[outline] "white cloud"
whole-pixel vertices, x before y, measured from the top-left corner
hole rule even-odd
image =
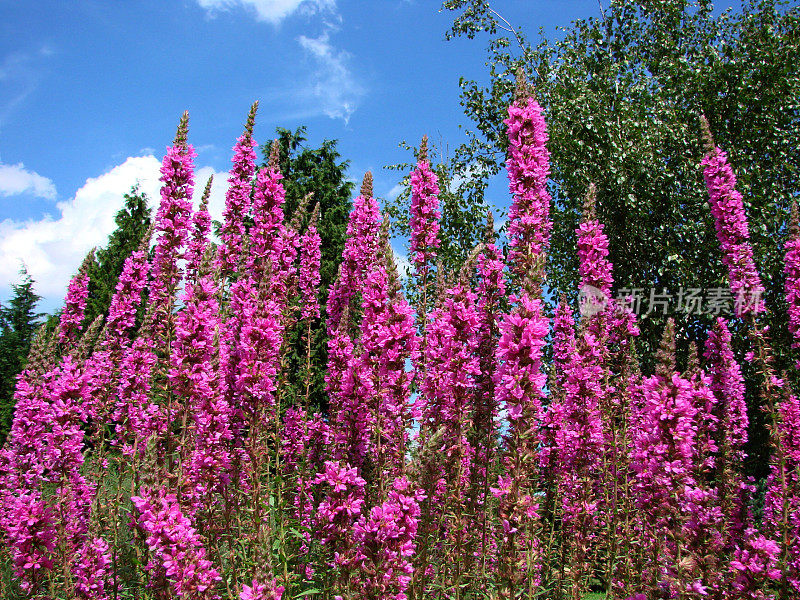
[[[220,11],[229,10],[239,5],[254,12],[258,20],[266,21],[276,25],[283,20],[296,12],[307,15],[326,12],[333,12],[336,7],[335,0],[197,0],[198,4],[212,15]]]
[[[66,285],[87,252],[93,247],[105,244],[108,236],[115,228],[114,217],[123,204],[123,196],[135,183],[147,196],[154,207],[160,199],[159,169],[161,161],[152,155],[129,158],[100,176],[88,179],[70,200],[57,203],[59,216],[55,218],[48,216],[41,220],[20,221],[6,220],[0,223],[0,288],[6,296],[11,285],[17,281],[20,263],[24,263],[36,283],[36,290],[49,306],[57,306],[65,293]],[[221,217],[227,183],[225,173],[216,176],[209,204],[213,219]],[[208,177],[215,172],[211,167],[203,167],[196,170],[195,202],[198,202]]]
[[[24,193],[30,193],[36,197],[51,200],[56,200],[56,189],[54,183],[49,179],[38,174],[38,173],[26,170],[23,164],[9,165],[0,163],[0,196],[11,196]]]
[[[408,187],[400,183],[398,183],[391,188],[388,193],[386,197],[390,200],[394,200]]]
[[[196,209],[209,176],[214,175],[214,180],[212,186],[212,190],[209,199],[209,212],[212,219],[221,221],[225,204],[225,195],[228,188],[228,173],[223,172],[219,173],[210,167],[201,167],[195,171],[195,186],[194,201]]]
[[[356,79],[349,68],[350,54],[345,51],[336,49],[330,42],[328,30],[316,38],[300,36],[297,41],[315,63],[316,67],[307,86],[303,92],[307,99],[318,104],[321,111],[331,118],[342,118],[346,124],[365,93],[365,89]]]
[[[412,266],[406,253],[401,253],[394,246],[392,247],[395,263],[398,269],[401,279],[405,280],[412,272]]]

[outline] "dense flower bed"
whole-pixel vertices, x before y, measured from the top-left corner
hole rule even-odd
[[[612,598],[794,598],[800,595],[800,405],[785,379],[772,371],[767,334],[758,322],[764,308],[741,197],[725,153],[710,141],[702,164],[724,263],[737,301],[735,317],[753,332],[749,357],[758,366],[761,399],[770,416],[773,456],[762,509],[754,513],[755,485],[741,474],[748,425],[743,374],[732,350],[728,321],[721,318],[682,371],[676,367],[673,325],[667,326],[653,375],[642,374],[635,355],[636,315],[611,299],[613,280],[607,238],[596,214],[592,187],[576,235],[581,289],[592,288],[591,308],[546,303],[546,254],[551,233],[547,133],[542,110],[522,84],[508,114],[508,175],[513,199],[508,222],[507,262],[495,242],[493,226],[459,273],[444,274],[434,263],[439,246],[439,186],[423,147],[411,179],[412,269],[422,300],[416,310],[406,300],[368,173],[351,212],[339,278],[320,309],[318,207],[301,206],[287,223],[277,152],[264,168],[255,167],[254,107],[235,149],[219,245],[211,244],[207,198],[193,211],[194,157],[185,116],[163,161],[161,202],[154,229],[127,260],[104,326],[81,331],[89,280],[83,268],[70,284],[60,325],[48,344],[39,345],[17,383],[14,425],[0,456],[0,531],[5,548],[0,558],[15,574],[3,597],[272,599],[582,598],[592,587]],[[312,413],[308,393],[288,392],[287,342],[295,331],[310,345],[310,325],[325,316],[329,336],[328,411]],[[791,331],[800,346],[800,283],[796,210],[785,252]],[[143,297],[145,318],[136,321]]]

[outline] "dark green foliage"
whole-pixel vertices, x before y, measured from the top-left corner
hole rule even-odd
[[[33,337],[43,315],[36,312],[36,306],[40,298],[33,290],[34,282],[23,266],[20,271],[20,281],[12,287],[14,294],[7,306],[0,305],[0,445],[4,442],[10,428],[14,409],[14,391],[16,384],[16,377],[24,368]]]
[[[138,246],[151,223],[151,209],[147,206],[148,198],[136,185],[124,197],[124,205],[115,215],[116,230],[110,235],[106,246],[97,250],[89,271],[89,293],[83,325],[84,331],[98,315],[106,315],[126,259]]]
[[[301,223],[305,226],[314,204],[319,204],[320,211],[318,229],[321,240],[320,299],[323,315],[329,289],[337,275],[343,249],[354,184],[346,178],[349,161],[342,161],[334,140],[324,140],[319,148],[311,148],[306,143],[306,127],[299,127],[295,132],[280,127],[276,130],[280,149],[279,163],[286,195],[284,212],[286,223],[291,221],[302,199],[309,194],[313,194],[307,207],[307,215],[301,215]],[[327,337],[324,319],[312,325],[312,368],[311,405],[324,410],[328,406],[324,390],[324,373],[327,366]],[[289,358],[293,368],[289,371],[297,376],[291,382],[294,396],[298,397],[305,394],[304,378],[306,359],[305,331],[292,332],[289,342],[293,350]],[[265,162],[269,159],[270,143],[261,147]]]
[[[580,201],[591,181],[598,189],[598,215],[609,236],[616,288],[653,288],[677,295],[681,289],[727,287],[727,275],[721,260],[700,166],[703,155],[698,117],[701,112],[708,116],[716,143],[728,152],[745,201],[756,259],[766,287],[773,348],[777,348],[777,370],[791,366],[783,293],[782,252],[791,200],[800,192],[798,177],[800,129],[800,9],[775,0],[750,0],[740,12],[714,16],[709,0],[623,0],[612,2],[602,18],[574,22],[555,43],[543,37],[535,46],[481,0],[447,0],[445,8],[459,11],[449,36],[489,34],[489,86],[461,79],[462,103],[475,128],[468,142],[456,152],[455,169],[476,174],[478,191],[501,167],[507,147],[502,119],[512,98],[515,71],[520,66],[534,85],[536,97],[545,109],[550,137],[555,222],[548,274],[553,291],[575,294],[577,264],[574,231],[579,218]],[[680,358],[685,356],[690,341],[702,341],[715,316],[673,312],[677,331],[686,333],[677,341]],[[640,319],[642,335],[638,345],[644,357],[653,357],[666,316],[651,314]],[[751,447],[755,474],[765,467],[763,447]],[[741,324],[733,322],[735,347],[742,351],[746,342]]]

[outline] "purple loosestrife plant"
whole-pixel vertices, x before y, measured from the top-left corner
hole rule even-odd
[[[440,243],[438,238],[440,213],[438,196],[439,190],[437,176],[431,169],[427,154],[427,136],[423,136],[420,148],[417,166],[411,174],[411,185],[412,191],[410,211],[410,227],[411,233],[409,249],[419,278],[426,279],[430,266],[435,260]]]
[[[428,156],[428,136],[423,136],[420,146],[417,164],[410,177],[411,187],[410,226],[410,240],[409,251],[414,267],[419,288],[419,299],[417,310],[420,329],[424,336],[429,308],[429,295],[431,268],[436,258],[440,244],[439,235],[439,220],[441,216],[438,197],[439,191],[437,175],[432,171]]]
[[[317,228],[319,213],[319,205],[317,204],[314,209],[309,224],[300,241],[300,258],[299,281],[301,309],[301,319],[309,323],[313,320],[320,318],[320,309],[318,297],[318,293],[320,282],[321,241]]]
[[[208,209],[208,204],[213,182],[213,174],[207,181],[200,202],[198,210],[193,213],[191,223],[191,234],[187,246],[185,256],[188,278],[191,282],[196,282],[200,268],[208,246],[208,241],[211,225],[211,219]]]
[[[215,591],[216,583],[221,580],[219,573],[207,558],[203,542],[190,520],[183,512],[175,494],[158,493],[142,490],[139,496],[132,496],[131,500],[138,514],[135,522],[147,536],[147,545],[150,552],[150,560],[145,568],[155,575],[161,572],[178,598],[215,600],[220,597]],[[160,580],[156,575],[154,582]]]
[[[704,540],[708,542],[708,551],[720,553],[722,540],[717,528],[722,517],[715,499],[715,492],[705,482],[708,469],[714,464],[707,458],[716,450],[708,436],[715,425],[714,408],[716,400],[710,389],[710,380],[701,372],[691,373],[688,379],[675,372],[674,351],[674,323],[670,318],[664,335],[657,373],[643,382],[641,404],[631,413],[631,429],[633,433],[632,466],[635,478],[633,490],[637,507],[644,515],[641,532],[647,567],[640,584],[652,594],[680,594],[705,585],[702,569]]]
[[[768,538],[753,528],[745,530],[744,543],[736,547],[734,559],[730,562],[730,567],[734,580],[731,586],[736,595],[731,594],[731,598],[739,598],[750,600],[774,600],[775,596],[769,590],[775,582],[781,578],[781,571],[779,567],[780,547],[775,541]]]
[[[596,219],[596,193],[594,185],[590,184],[584,205],[583,218],[576,231],[580,281],[579,289],[586,292],[589,287],[601,293],[602,297],[598,299],[591,295],[586,296],[586,301],[607,301],[611,298],[612,292],[611,288],[613,283],[612,266],[608,258],[609,252],[608,248],[609,244],[608,238],[603,231],[603,225]],[[591,313],[604,307],[588,307]]]
[[[111,348],[121,345],[135,324],[137,311],[141,302],[142,293],[145,289],[150,268],[147,253],[152,232],[148,231],[140,245],[125,261],[109,309],[106,324],[109,333],[106,346]]]
[[[549,218],[550,197],[546,190],[546,181],[549,170],[549,153],[545,146],[547,136],[540,106],[531,97],[521,73],[517,82],[516,100],[509,110],[509,118],[505,121],[509,140],[508,177],[513,200],[509,213],[509,265],[521,284],[522,291],[513,310],[502,318],[499,329],[500,339],[496,353],[497,367],[494,377],[496,399],[506,413],[508,427],[504,441],[503,472],[492,492],[498,499],[502,530],[498,562],[500,597],[505,600],[511,597],[526,586],[531,594],[540,583],[540,545],[536,535],[539,525],[539,500],[537,490],[539,451],[541,444],[542,402],[546,377],[542,370],[543,351],[550,324],[544,314],[540,286],[544,276],[544,260],[552,224]]]
[[[163,314],[170,315],[172,310],[173,297],[181,278],[178,259],[183,257],[183,249],[187,241],[192,212],[191,203],[194,181],[194,167],[193,160],[196,155],[192,146],[188,144],[186,138],[188,131],[188,114],[184,112],[173,145],[168,148],[161,167],[161,200],[156,217],[155,226],[157,237],[153,255],[153,282],[151,286],[150,299]]]
[[[59,366],[45,374],[41,386],[31,390],[36,396],[32,403],[25,403],[17,412],[8,450],[9,468],[2,483],[13,485],[14,494],[1,504],[0,522],[8,538],[13,557],[24,588],[33,592],[41,584],[42,568],[60,572],[64,592],[83,598],[104,598],[106,572],[103,566],[108,564],[107,545],[101,539],[91,537],[89,528],[92,505],[96,495],[96,484],[85,477],[82,471],[85,460],[83,452],[84,434],[82,427],[87,417],[88,377],[81,364],[67,354]],[[35,433],[26,417],[34,417],[39,424],[35,432],[39,436],[28,445],[20,444],[14,439],[22,433]],[[10,521],[12,517],[25,519],[26,529]],[[31,471],[24,476],[20,476],[19,468],[24,465]],[[26,414],[34,405],[37,410],[36,416]],[[95,566],[98,570],[92,580],[91,571]]]
[[[504,264],[500,250],[496,247],[493,217],[490,209],[487,213],[486,239],[482,251],[477,255],[476,263],[478,282],[476,293],[476,306],[479,322],[475,334],[478,339],[477,351],[480,358],[480,375],[477,382],[478,388],[473,419],[477,465],[483,480],[486,476],[486,469],[491,459],[492,448],[496,432],[494,420],[497,413],[497,404],[495,396],[493,378],[496,366],[495,358],[499,333],[499,321],[501,310],[501,303],[505,296]]]
[[[308,415],[304,409],[288,408],[284,415],[282,432],[284,439],[281,449],[282,455],[281,466],[284,480],[290,483],[286,486],[290,495],[288,510],[300,530],[298,555],[307,555],[312,541],[312,533],[314,529],[314,514],[316,506],[314,500],[314,476],[324,468],[324,458],[331,439],[331,429],[319,413]],[[314,567],[306,562],[303,569],[305,576],[310,579],[314,572]]]
[[[735,310],[737,318],[749,314],[756,315],[764,311],[763,295],[764,291],[754,261],[752,248],[749,242],[749,231],[741,194],[736,189],[736,179],[728,162],[726,153],[715,146],[705,116],[701,118],[706,144],[706,156],[702,162],[704,178],[708,191],[712,214],[714,217],[717,236],[722,252],[722,261],[728,269],[731,290],[736,300]]]
[[[15,576],[19,578],[22,589],[29,592],[37,590],[48,572],[53,569],[58,517],[53,508],[42,495],[41,484],[47,476],[45,458],[46,447],[44,443],[50,409],[46,388],[51,373],[46,374],[44,379],[30,370],[25,370],[18,376],[14,399],[16,403],[13,422],[5,445],[0,451],[0,485],[3,489],[0,499],[0,530],[14,565]]]
[[[785,284],[786,299],[788,307],[788,328],[794,339],[791,347],[796,348],[800,347],[800,226],[798,222],[798,212],[797,203],[793,201],[789,229],[789,237],[785,244],[785,261],[784,272],[786,277]]]
[[[231,392],[250,427],[250,435],[257,435],[257,431],[263,432],[265,428],[274,421],[274,412],[277,401],[281,349],[283,344],[284,326],[281,317],[281,305],[266,295],[266,284],[256,288],[251,278],[245,278],[235,282],[231,292],[231,312],[240,326],[234,343],[232,364],[233,380]]]
[[[239,600],[282,600],[284,590],[284,586],[278,586],[274,580],[266,584],[261,584],[254,579],[251,586],[244,585],[240,594]]]
[[[216,298],[217,289],[211,277],[201,274],[199,281],[190,284],[183,298],[184,308],[178,316],[172,366],[169,375],[174,392],[183,399],[187,420],[191,419],[191,430],[184,429],[184,436],[190,435],[181,445],[183,454],[182,468],[186,471],[186,503],[192,516],[201,508],[210,509],[213,494],[221,492],[230,481],[231,460],[229,444],[233,437],[231,429],[232,410],[227,400],[220,392],[218,370],[214,368],[215,340],[220,327],[219,308]]]
[[[234,154],[228,180],[229,184],[223,215],[223,223],[220,235],[222,241],[217,257],[217,264],[222,276],[229,276],[236,271],[242,251],[245,233],[244,221],[251,208],[252,179],[255,172],[256,153],[254,149],[257,145],[252,136],[258,101],[251,106],[244,132],[239,138],[233,148]]]
[[[363,314],[361,339],[366,366],[370,372],[376,394],[370,400],[370,411],[374,418],[373,425],[372,458],[378,477],[378,497],[382,499],[387,482],[404,474],[408,445],[408,433],[415,415],[409,400],[411,382],[413,374],[406,371],[406,361],[414,362],[418,357],[419,340],[416,331],[412,309],[400,291],[398,278],[393,258],[393,251],[388,242],[388,222],[384,232],[378,261],[371,269],[363,286],[362,299]]]
[[[552,225],[549,215],[551,198],[547,190],[547,180],[550,170],[546,126],[541,107],[531,94],[521,73],[518,77],[516,99],[508,109],[508,118],[503,121],[507,127],[509,146],[506,164],[510,191],[513,199],[508,215],[508,260],[510,269],[521,279],[533,274],[537,261],[541,261],[548,247]]]
[[[428,436],[422,466],[425,474],[422,483],[426,499],[422,502],[421,531],[426,546],[423,560],[427,560],[428,552],[447,548],[465,559],[443,564],[435,584],[458,589],[463,583],[463,570],[473,563],[472,552],[482,538],[469,517],[468,501],[472,500],[472,509],[476,505],[475,496],[470,496],[475,449],[469,437],[478,380],[481,374],[478,350],[479,338],[475,335],[479,322],[475,296],[462,281],[446,292],[446,297],[441,306],[433,311],[428,326],[424,378],[420,385],[422,428]]]
[[[355,199],[347,227],[346,238],[339,275],[330,291],[327,303],[327,325],[329,337],[333,337],[341,319],[342,313],[347,305],[352,310],[357,306],[353,304],[356,291],[362,287],[370,268],[377,261],[379,244],[380,214],[378,205],[372,194],[372,174],[368,171],[364,177],[360,195]]]
[[[77,551],[78,555],[75,562],[74,572],[75,580],[75,588],[80,597],[93,600],[104,600],[109,597],[106,590],[110,577],[113,573],[112,568],[112,562],[109,544],[102,538],[97,537],[81,546]]]
[[[307,407],[310,403],[312,384],[315,378],[315,373],[312,367],[312,354],[314,338],[313,324],[321,315],[319,299],[321,252],[321,238],[317,229],[319,218],[319,204],[315,204],[308,226],[301,239],[300,257],[298,273],[298,280],[301,327],[304,326],[303,335],[306,353],[303,378],[305,386],[304,395],[304,402]]]
[[[326,461],[323,471],[319,473],[313,482],[320,490],[323,498],[318,505],[316,516],[316,536],[325,548],[328,570],[327,581],[331,588],[342,594],[352,591],[361,584],[361,575],[357,558],[354,526],[361,516],[365,499],[365,480],[358,475],[358,469],[347,464],[341,465],[332,461]]]
[[[559,488],[561,521],[569,555],[569,569],[573,598],[582,598],[588,587],[588,581],[600,536],[601,523],[605,515],[602,494],[605,475],[600,459],[606,446],[605,431],[601,409],[605,399],[603,356],[602,342],[587,328],[582,328],[576,342],[571,358],[564,368],[563,391],[563,402],[554,416],[559,418],[558,428],[554,432],[555,449],[556,481]]]
[[[268,281],[270,294],[287,310],[298,292],[298,270],[296,265],[300,243],[300,237],[298,233],[299,223],[294,218],[288,226],[280,225],[272,256],[272,267]],[[296,322],[293,312],[290,319],[287,313],[287,324]],[[303,207],[297,210],[304,211]]]
[[[693,402],[697,410],[696,441],[696,455],[694,467],[694,484],[684,490],[681,520],[683,527],[676,537],[682,559],[676,571],[677,582],[699,593],[701,588],[718,593],[728,588],[730,583],[724,576],[728,566],[726,552],[730,547],[726,538],[728,515],[723,514],[719,496],[719,479],[717,475],[719,452],[720,426],[718,398],[713,392],[711,378],[700,369],[696,346],[692,344],[685,374],[690,380],[693,388]]]
[[[356,543],[356,561],[362,574],[357,597],[372,600],[407,600],[406,591],[411,580],[413,572],[412,560],[416,549],[415,543],[420,512],[419,503],[424,497],[420,490],[415,491],[407,478],[403,476],[392,482],[386,501],[372,508],[368,516],[362,515],[353,527],[353,536]]]
[[[784,388],[782,401],[777,405],[777,417],[773,433],[773,454],[771,461],[764,504],[764,528],[767,535],[778,543],[779,553],[776,566],[780,571],[778,582],[777,599],[787,600],[800,594],[800,547],[797,542],[800,537],[800,402],[796,395]]]
[[[275,261],[279,251],[278,242],[283,226],[284,215],[285,189],[281,182],[283,178],[279,168],[279,145],[276,139],[272,145],[268,165],[257,172],[252,212],[253,216],[253,226],[250,233],[250,246],[248,256],[248,270],[255,278],[256,282],[260,282]]]
[[[118,440],[122,446],[123,456],[141,457],[150,441],[165,435],[167,425],[165,412],[162,407],[151,398],[151,379],[157,360],[153,347],[153,342],[148,334],[137,338],[123,356],[120,366],[119,381],[114,419],[117,423],[116,429]]]
[[[282,317],[284,306],[281,299],[270,293],[270,280],[266,279],[256,286],[253,276],[248,275],[232,284],[229,308],[230,318],[226,321],[220,343],[220,357],[221,369],[225,375],[223,396],[234,410],[231,429],[234,434],[237,449],[234,455],[239,489],[250,510],[251,525],[247,535],[258,560],[265,560],[259,553],[270,547],[272,530],[268,526],[268,490],[273,484],[272,478],[264,478],[265,469],[274,462],[280,450],[280,432],[277,428],[279,415],[281,358],[284,344],[285,321]]]
[[[710,379],[710,388],[717,398],[716,418],[719,423],[718,445],[719,451],[716,463],[718,493],[722,514],[725,519],[724,538],[723,542],[729,552],[735,545],[743,542],[744,530],[748,523],[747,496],[750,490],[744,482],[741,464],[746,456],[744,448],[748,438],[747,430],[749,422],[745,397],[745,386],[740,366],[735,360],[731,346],[731,335],[725,319],[720,318],[709,333],[704,354]]]
[[[82,327],[88,294],[89,278],[88,271],[89,267],[94,260],[94,251],[91,251],[84,260],[78,273],[70,282],[65,300],[65,305],[60,317],[58,335],[59,341],[63,346],[71,345],[77,342],[79,333]]]
[[[372,432],[376,418],[371,408],[371,399],[375,396],[373,379],[363,350],[360,346],[356,347],[348,332],[349,326],[349,310],[346,308],[335,336],[329,342],[329,355],[328,388],[331,399],[334,447],[333,451],[334,457],[360,469],[366,461],[372,446]],[[333,384],[331,375],[336,367],[341,369],[339,379]]]
[[[334,424],[335,456],[361,469],[370,449],[371,432],[375,424],[375,415],[369,404],[369,399],[374,397],[374,383],[368,364],[368,356],[363,349],[361,339],[354,339],[354,327],[357,315],[355,291],[362,289],[370,268],[377,268],[379,221],[378,204],[372,196],[372,175],[368,171],[365,175],[360,194],[349,217],[346,241],[338,277],[331,289],[327,304],[327,318],[329,359],[328,368],[325,378],[327,391],[331,398],[331,420]],[[380,283],[374,275],[373,283]]]
[[[0,523],[8,549],[14,564],[14,572],[23,591],[28,592],[35,592],[44,581],[46,574],[54,568],[54,555],[57,543],[56,536],[58,516],[53,509],[44,501],[39,491],[25,491],[18,488],[14,494],[7,494],[3,501],[2,521]]]
[[[504,263],[500,252],[495,243],[495,233],[492,213],[490,209],[487,213],[487,221],[484,245],[476,260],[478,279],[476,294],[476,306],[478,317],[478,325],[474,334],[477,338],[477,351],[480,372],[476,379],[476,393],[470,434],[475,454],[470,494],[474,514],[481,515],[479,524],[480,538],[477,557],[484,573],[492,564],[494,538],[488,533],[491,525],[488,509],[491,468],[494,460],[498,435],[497,422],[498,407],[494,386],[494,378],[501,306],[505,293]]]
[[[119,383],[120,368],[126,357],[131,344],[129,333],[135,325],[137,313],[141,303],[150,267],[147,254],[152,231],[148,230],[142,239],[138,248],[125,261],[108,312],[105,329],[98,349],[87,359],[85,368],[88,374],[87,410],[92,421],[90,433],[92,442],[98,449],[97,455],[101,464],[104,459],[104,452],[106,433],[105,425],[110,419],[114,420],[118,398],[116,394]]]
[[[435,449],[437,454],[446,456],[450,467],[441,472],[437,487],[444,489],[448,483],[461,490],[470,478],[473,451],[467,436],[468,424],[471,420],[472,400],[476,391],[476,380],[480,373],[480,366],[477,351],[478,340],[474,334],[480,321],[475,306],[476,296],[461,283],[448,290],[443,306],[432,312],[428,335],[431,343],[426,349],[427,367],[425,378],[420,384],[420,396],[426,400],[421,407],[423,422],[429,431],[439,433],[442,445]],[[439,504],[444,498],[435,490],[429,490],[429,501]]]
[[[480,372],[476,378],[476,391],[471,430],[472,446],[475,451],[475,463],[472,473],[472,489],[470,493],[476,513],[488,518],[484,508],[489,495],[490,466],[493,460],[497,437],[497,402],[494,389],[494,374],[497,364],[495,360],[499,328],[500,306],[506,293],[503,258],[495,243],[494,220],[490,209],[487,214],[485,243],[476,260],[478,283],[476,294],[476,308],[478,316],[478,325],[476,329],[477,345],[476,351],[478,356]],[[486,522],[481,525],[481,560],[485,563],[487,548]]]
[[[502,533],[499,570],[502,598],[511,598],[513,591],[526,584],[534,590],[539,581],[538,557],[540,550],[535,534],[538,523],[539,500],[537,496],[539,429],[542,418],[542,401],[546,376],[542,371],[542,353],[549,330],[548,318],[543,314],[541,298],[532,299],[525,293],[514,311],[503,319],[500,325],[500,338],[497,354],[498,368],[495,376],[496,396],[508,419],[508,428],[504,441],[504,472],[492,493],[498,498]]]

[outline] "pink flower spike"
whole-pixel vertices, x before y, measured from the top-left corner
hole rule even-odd
[[[225,208],[223,212],[223,225],[220,234],[222,242],[219,248],[217,263],[222,274],[227,275],[235,271],[241,254],[245,231],[244,219],[250,210],[252,178],[255,171],[255,163],[256,155],[254,149],[257,145],[252,137],[252,133],[258,102],[254,102],[250,110],[244,132],[238,139],[233,149],[232,165],[228,179],[229,185],[226,195]]]
[[[513,199],[508,214],[509,263],[512,270],[522,278],[532,271],[536,257],[545,252],[549,246],[552,223],[549,215],[551,198],[547,190],[547,180],[550,172],[549,153],[546,147],[547,138],[546,126],[541,107],[535,99],[527,96],[526,84],[522,80],[518,82],[518,97],[508,109],[508,117],[505,121],[509,144],[508,157],[506,162],[510,189]]]
[[[60,343],[65,345],[75,343],[82,327],[88,294],[89,278],[88,271],[95,258],[93,249],[84,260],[77,275],[70,281],[65,300],[65,306],[61,314],[58,334]]]
[[[707,154],[702,163],[704,170],[704,176],[719,243],[722,251],[722,259],[728,270],[730,286],[735,299],[735,313],[738,318],[750,314],[757,315],[765,310],[763,297],[764,289],[755,265],[752,248],[749,242],[748,224],[744,209],[742,196],[736,189],[736,179],[727,158],[727,154],[718,147],[714,147],[707,120],[701,118],[707,145]]]
[[[420,145],[419,158],[416,168],[411,174],[411,185],[412,191],[409,226],[411,231],[409,251],[415,265],[419,277],[424,279],[429,271],[431,264],[435,260],[440,243],[438,238],[440,213],[438,196],[439,191],[437,176],[432,170],[427,155],[427,136],[424,136]]]

